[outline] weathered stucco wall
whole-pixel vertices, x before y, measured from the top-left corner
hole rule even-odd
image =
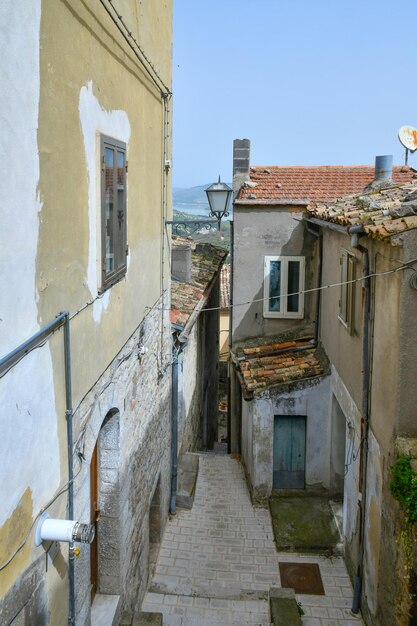
[[[170,130],[164,131],[164,100],[99,1],[48,0],[28,2],[3,2],[0,17],[6,23],[2,83],[4,87],[1,148],[4,162],[9,164],[7,177],[7,206],[1,208],[2,234],[0,277],[4,290],[0,318],[0,356],[6,354],[64,310],[70,311],[73,387],[76,437],[83,429],[96,436],[107,407],[119,409],[121,430],[120,474],[126,483],[125,504],[121,519],[127,519],[122,592],[128,605],[137,605],[143,592],[147,553],[147,509],[155,484],[149,485],[161,475],[162,507],[167,504],[169,473],[169,431],[167,427],[170,404],[168,366],[171,359],[168,322],[160,311],[169,307],[168,272],[162,273],[162,266],[169,267],[167,238],[163,239],[162,220],[170,215],[170,174],[165,169],[165,158],[171,159]],[[43,506],[67,480],[67,454],[62,330],[43,346],[27,357],[0,381],[0,393],[3,400],[1,462],[0,564],[4,563],[20,545]],[[33,547],[33,530],[19,554],[0,572],[0,623],[66,623],[68,597],[67,546],[63,543],[57,557],[46,573],[43,548]],[[127,178],[127,236],[129,247],[127,276],[99,298],[101,253],[99,133],[105,133],[126,142],[129,167]],[[165,0],[148,3],[120,0],[118,8],[135,36],[167,85],[171,83],[172,2]],[[87,484],[77,485],[76,512],[88,520]],[[66,517],[66,492],[48,511],[56,517]],[[87,596],[83,602],[77,580],[77,606],[83,606],[78,623],[88,623]],[[89,576],[85,547],[76,574]],[[147,341],[150,347],[142,366],[136,348]],[[84,482],[87,470],[84,462],[78,480]],[[101,407],[90,395],[96,389]],[[134,336],[137,342],[130,354],[128,349]]]
[[[178,426],[178,451],[183,453],[201,448],[202,438],[201,390],[200,384],[201,378],[201,370],[199,340],[198,331],[199,325],[195,324],[190,334],[186,345],[180,357],[179,380],[179,403]]]
[[[6,201],[1,204],[0,282],[2,289],[0,319],[0,355],[4,356],[40,329],[37,303],[40,296],[35,275],[42,201],[38,191],[40,171],[37,143],[37,136],[41,75],[39,48],[40,38],[41,2],[6,2],[0,6],[0,20],[3,25],[3,58],[0,71],[3,86],[0,148],[4,172],[0,184]],[[60,450],[57,444],[57,429],[56,410],[65,408],[55,395],[50,343],[33,352],[0,380],[1,413],[0,480],[0,566],[4,565],[24,541],[31,523],[42,506],[51,498],[61,481]],[[9,590],[21,571],[29,567],[31,584],[21,583],[20,590],[14,589],[13,594],[23,602],[27,616],[37,623],[44,619],[48,611],[44,562],[35,561],[32,537],[12,561],[0,571],[0,597]],[[5,607],[5,620],[11,621],[18,612],[17,602]],[[48,576],[48,583],[54,585],[57,578],[52,571]],[[33,587],[38,593],[31,599]],[[65,599],[62,610],[65,616]]]
[[[399,364],[399,380],[397,398],[398,434],[406,434],[413,437],[417,435],[416,407],[417,403],[417,388],[415,383],[417,372],[417,325],[413,323],[417,300],[417,290],[410,285],[410,278],[414,276],[416,264],[413,263],[414,270],[408,270],[401,273],[401,291],[399,341],[400,345]],[[414,230],[403,237],[402,258],[405,263],[416,259],[417,241],[417,232]],[[394,256],[398,258],[398,247],[392,251]]]
[[[233,292],[233,300],[232,331],[234,344],[247,338],[272,335],[296,329],[302,329],[313,333],[314,309],[314,298],[307,293],[304,303],[304,320],[263,318],[264,279],[264,256],[271,255],[306,256],[306,272],[305,283],[306,289],[314,286],[315,266],[313,255],[315,248],[315,238],[306,231],[304,226],[300,221],[303,212],[293,210],[289,207],[276,207],[267,209],[256,207],[244,208],[235,206],[234,211]],[[252,302],[248,305],[238,306],[239,303]]]
[[[272,492],[273,470],[274,415],[303,415],[307,416],[306,445],[306,487],[319,486],[330,489],[330,445],[331,437],[329,376],[305,384],[292,391],[281,391],[277,388],[268,390],[256,395],[252,401],[242,403],[242,455],[250,480],[254,500],[265,501]]]
[[[361,389],[362,311],[363,306],[362,283],[356,283],[354,291],[354,322],[352,335],[338,318],[339,312],[340,288],[336,287],[323,290],[321,294],[320,337],[329,360],[335,366],[358,407],[361,402]],[[322,285],[338,284],[341,280],[341,271],[340,258],[342,250],[347,249],[355,255],[357,260],[355,265],[356,277],[362,276],[362,267],[361,254],[350,248],[350,238],[329,229],[323,228],[323,246]]]

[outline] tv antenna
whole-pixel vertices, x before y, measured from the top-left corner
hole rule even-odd
[[[399,140],[401,144],[405,147],[405,165],[408,166],[408,152],[414,153],[417,149],[417,129],[411,126],[403,126],[399,129],[398,136]]]

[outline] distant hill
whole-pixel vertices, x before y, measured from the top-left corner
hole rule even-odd
[[[174,220],[189,219],[193,220],[197,216],[203,216],[208,218],[209,208],[208,202],[205,190],[211,183],[188,188],[173,188],[173,198]],[[226,219],[222,221],[221,230],[221,234],[216,230],[207,231],[204,227],[191,235],[191,238],[198,242],[205,243],[211,243],[222,247],[228,250],[230,249],[230,222]],[[231,202],[229,205],[229,211],[233,210]],[[188,219],[187,215],[191,216]]]
[[[173,206],[174,210],[183,213],[188,213],[192,215],[207,215],[209,207],[205,190],[211,183],[187,188],[183,188],[173,187]],[[229,205],[229,210],[231,209],[231,205]]]

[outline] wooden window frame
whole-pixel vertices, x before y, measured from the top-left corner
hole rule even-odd
[[[263,314],[265,318],[304,319],[304,295],[303,293],[305,281],[305,256],[264,256],[264,299]],[[278,311],[271,311],[269,306],[270,300],[269,292],[270,290],[270,261],[281,261],[281,273],[280,296],[282,304],[282,310]],[[288,298],[284,296],[288,293],[288,262],[299,262],[299,299],[297,311],[288,311]]]
[[[100,135],[101,190],[101,287],[99,291],[103,292],[118,282],[125,276],[127,269],[127,148],[125,143],[105,135]],[[112,230],[113,258],[114,266],[111,270],[107,268],[107,245],[108,241],[107,232],[108,226],[106,212],[106,147],[114,151],[113,182],[113,207],[111,224]],[[122,209],[118,203],[118,180],[119,170],[122,170],[123,180],[123,192]],[[124,153],[124,164],[122,168],[117,166],[117,153]]]
[[[355,271],[356,259],[355,255],[348,251],[343,249],[340,256],[341,274],[341,283],[338,319],[352,335],[354,328],[354,313],[355,283]]]

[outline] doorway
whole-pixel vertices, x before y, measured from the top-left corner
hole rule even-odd
[[[120,454],[120,415],[118,409],[113,409],[107,413],[102,423],[92,454],[90,465],[90,522],[95,526],[95,536],[90,548],[90,568],[91,602],[104,594],[111,595],[120,594],[120,568],[121,560],[120,553],[121,549],[120,540],[120,491],[119,476]]]
[[[95,528],[95,534],[93,542],[90,545],[90,569],[91,599],[91,603],[92,603],[98,590],[98,521],[99,517],[98,496],[98,443],[96,443],[92,455],[90,467],[90,522]]]
[[[149,538],[148,567],[149,573],[148,580],[150,581],[153,575],[156,565],[159,552],[161,537],[161,479],[159,476],[152,498],[149,513]]]
[[[305,484],[306,428],[306,416],[276,416],[274,418],[273,462],[273,489],[305,489]]]

